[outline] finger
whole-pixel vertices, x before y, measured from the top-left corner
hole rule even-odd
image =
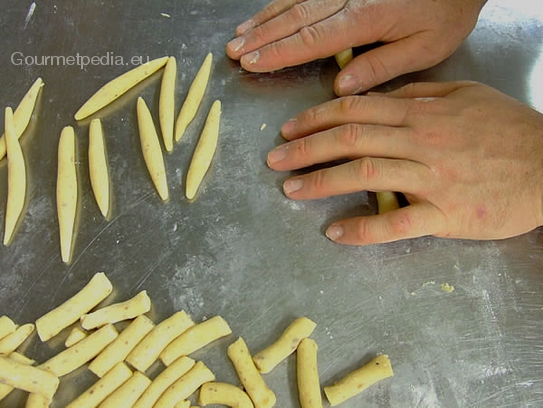
[[[429,169],[422,164],[406,160],[399,160],[366,157],[329,168],[318,170],[308,174],[291,178],[283,183],[283,191],[290,198],[300,200],[318,199],[331,196],[347,194],[366,190],[373,191],[399,191],[419,195],[423,195],[427,188],[424,181],[428,176]]]
[[[354,21],[353,16],[349,16],[344,8],[335,14],[315,24],[304,26],[295,34],[263,46],[256,50],[243,55],[240,59],[241,66],[249,72],[269,72],[331,56],[345,49],[353,46],[352,32],[358,33],[362,24]],[[325,1],[318,4],[326,4]]]
[[[282,135],[286,140],[291,140],[348,123],[354,123],[393,126],[404,126],[406,117],[414,102],[408,99],[380,97],[350,96],[336,99],[306,110],[284,124],[281,128]]]
[[[440,97],[445,97],[461,88],[468,86],[473,86],[477,83],[470,81],[452,81],[450,82],[434,82],[436,83],[429,82],[411,83],[402,87],[387,93],[386,96],[400,98],[417,98]]]
[[[252,17],[238,26],[235,31],[237,37],[244,34],[255,27],[264,23],[279,15],[288,10],[296,4],[306,0],[277,0],[270,3]]]
[[[236,60],[242,55],[260,48],[265,45],[290,36],[296,33],[301,29],[312,25],[333,15],[344,6],[344,1],[323,2],[319,0],[307,0],[294,5],[290,8],[272,19],[262,24],[258,25],[244,35],[232,40],[227,46],[227,54]]]
[[[308,167],[318,163],[324,163],[347,158],[359,158],[365,156],[388,158],[398,158],[414,160],[415,156],[410,141],[411,129],[405,128],[371,125],[347,124],[295,140],[277,147],[268,154],[267,161],[270,168],[280,171],[293,170]]]
[[[429,235],[436,235],[445,229],[445,217],[439,209],[428,203],[421,203],[401,208],[384,214],[371,216],[351,218],[339,221],[329,226],[326,232],[327,237],[333,241],[338,243],[352,245],[364,245],[382,243]]]
[[[428,45],[429,41],[423,31],[400,40],[382,45],[358,56],[345,67],[336,78],[334,88],[337,95],[348,95],[357,94],[401,75],[420,70],[435,65],[446,57],[437,52],[431,52]]]

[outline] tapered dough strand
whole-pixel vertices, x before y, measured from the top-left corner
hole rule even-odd
[[[27,92],[13,113],[13,120],[15,128],[15,133],[18,140],[26,129],[30,121],[36,102],[39,93],[41,88],[44,84],[41,78],[37,78],[36,80]],[[6,156],[7,151],[5,138],[5,134],[0,137],[0,160]]]
[[[131,408],[133,405],[149,385],[151,383],[150,379],[139,371],[135,371],[130,378],[106,398],[99,406],[99,408]]]
[[[8,194],[5,221],[5,228],[3,241],[4,245],[8,245],[11,241],[18,221],[23,211],[26,194],[26,167],[23,153],[17,137],[12,109],[8,107],[5,110],[5,143],[8,154]]]
[[[155,126],[150,112],[143,98],[139,97],[137,101],[137,113],[141,147],[144,158],[149,174],[159,195],[164,202],[169,198],[169,194],[164,160],[160,144]]]
[[[73,127],[66,126],[61,133],[58,150],[57,200],[57,208],[59,224],[61,254],[63,262],[69,263],[71,256],[78,196],[78,186],[75,162],[75,135]]]
[[[232,332],[227,322],[221,316],[216,316],[210,319],[188,329],[168,345],[160,355],[162,362],[167,366],[181,356],[185,356],[190,354],[216,340],[220,338],[228,335]]]
[[[79,396],[76,399],[66,406],[66,408],[93,408],[97,406],[106,398],[128,380],[132,375],[132,371],[123,362],[119,363],[103,377]]]
[[[181,334],[194,325],[193,320],[183,311],[179,311],[163,321],[156,325],[154,329],[143,339],[129,355],[126,360],[127,362],[140,371],[145,372],[156,360],[167,345]]]
[[[19,389],[40,395],[46,398],[52,398],[59,384],[59,379],[53,374],[45,370],[17,362],[12,359],[0,355],[0,383]]]
[[[198,404],[202,406],[213,404],[225,405],[230,407],[239,408],[255,408],[249,396],[237,386],[228,383],[220,382],[209,382],[202,385],[199,392]]]
[[[89,314],[82,315],[80,319],[82,327],[87,330],[93,329],[108,324],[130,319],[149,311],[151,307],[151,301],[145,289],[127,301],[110,305]]]
[[[261,373],[268,373],[278,364],[295,351],[301,340],[311,335],[316,326],[316,323],[306,317],[300,317],[290,324],[280,337],[275,343],[258,353],[253,358],[256,366]]]
[[[173,407],[176,408],[190,408],[190,401],[186,400],[184,400],[179,402]]]
[[[337,63],[341,70],[342,69],[353,59],[353,52],[352,48],[347,49],[336,54],[335,53],[335,58]]]
[[[59,377],[70,373],[91,360],[95,357],[109,344],[118,336],[118,332],[113,325],[107,325],[93,333],[73,346],[59,353],[38,367],[53,373]]]
[[[92,119],[89,129],[89,145],[88,149],[89,163],[89,169],[91,184],[95,199],[100,210],[103,216],[107,218],[110,206],[110,183],[103,131],[100,119]]]
[[[159,120],[165,149],[170,153],[173,149],[175,114],[175,93],[177,70],[177,66],[175,57],[170,57],[166,65],[162,79],[159,103]]]
[[[390,360],[387,355],[379,355],[367,364],[349,374],[335,384],[331,386],[324,387],[324,391],[331,405],[335,406],[360,393],[373,384],[386,378],[393,376],[393,372]]]
[[[181,357],[169,366],[157,376],[132,408],[143,408],[152,407],[164,392],[167,389],[176,381],[194,367],[195,361],[188,357]]]
[[[300,404],[301,408],[323,408],[322,401],[321,390],[318,371],[317,356],[317,352],[318,348],[316,343],[313,339],[305,338],[299,343],[297,350],[297,380]]]
[[[79,327],[74,327],[68,336],[65,341],[65,347],[70,347],[74,345],[80,341],[88,336],[88,333],[83,329]]]
[[[13,321],[12,319],[5,315],[4,315],[0,317],[0,339],[4,339],[3,338],[16,330],[17,326]]]
[[[209,80],[213,58],[212,53],[208,53],[196,75],[190,87],[185,100],[181,108],[175,124],[175,140],[179,141],[185,132],[186,129],[194,118],[202,101]]]
[[[0,355],[5,354],[9,354],[16,350],[34,331],[36,325],[29,323],[19,327],[13,332],[7,336],[0,340]]]
[[[376,195],[378,206],[378,213],[381,214],[394,210],[399,209],[399,203],[395,193],[393,192],[388,192],[377,192]]]
[[[215,376],[203,362],[198,361],[191,369],[172,384],[161,396],[154,405],[154,408],[159,408],[174,407],[179,402],[186,399],[191,395],[203,384],[215,380]]]
[[[106,84],[87,100],[74,116],[77,121],[81,120],[93,114],[118,98],[130,89],[163,67],[168,61],[169,57],[165,56],[145,63],[115,78]]]
[[[203,179],[210,166],[216,150],[219,134],[221,110],[221,102],[216,100],[209,111],[205,125],[193,155],[187,175],[186,188],[186,197],[190,200],[194,198]]]
[[[116,339],[111,343],[89,364],[88,369],[93,372],[100,378],[119,362],[123,361],[132,350],[154,327],[154,323],[144,315],[140,315],[126,328],[122,331]]]
[[[228,347],[227,354],[233,365],[244,388],[254,404],[255,408],[267,408],[275,406],[276,401],[276,397],[272,390],[268,388],[261,375],[254,363],[245,341],[241,337]]]
[[[84,314],[88,312],[108,296],[111,292],[113,287],[110,281],[102,271],[95,274],[85,286],[76,294],[59,306],[37,319],[36,324],[36,328],[39,336],[42,341],[46,341],[53,337],[63,329],[74,323]]]

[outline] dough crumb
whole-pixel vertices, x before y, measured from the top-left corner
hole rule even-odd
[[[442,283],[441,286],[441,290],[447,293],[451,293],[455,289],[453,285],[451,285],[448,283]]]
[[[263,131],[267,126],[267,124],[265,123],[263,123],[260,128],[260,131]]]
[[[161,13],[161,16],[168,18],[172,17],[171,16],[170,14],[165,13]]]

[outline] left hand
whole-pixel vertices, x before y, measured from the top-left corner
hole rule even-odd
[[[525,233],[543,224],[543,114],[487,86],[473,82],[414,83],[391,93],[343,97],[304,111],[281,128],[283,137],[290,141],[268,153],[268,164],[273,170],[286,171],[341,159],[350,159],[347,163],[291,178],[284,183],[284,192],[290,199],[301,200],[314,199],[366,190],[373,191],[398,191],[404,193],[411,205],[385,214],[341,220],[330,226],[325,234],[338,243],[357,245],[379,243],[427,235],[442,237],[476,239],[501,239]]]

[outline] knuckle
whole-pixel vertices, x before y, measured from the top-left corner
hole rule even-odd
[[[326,176],[325,171],[321,170],[322,171],[318,171],[314,172],[311,178],[312,180],[311,184],[316,191],[321,192],[325,190],[326,188]]]
[[[347,96],[339,99],[339,108],[340,112],[344,114],[354,111],[359,111],[364,109],[365,99],[358,96]]]
[[[362,182],[366,182],[373,179],[378,178],[380,171],[377,165],[377,162],[372,158],[368,157],[364,157],[356,161],[355,162],[354,170],[356,179],[360,180]]]
[[[369,78],[371,82],[376,82],[374,83],[382,82],[386,78],[391,78],[392,76],[387,67],[382,61],[376,54],[371,54],[371,53],[367,55],[367,63],[369,68],[368,73]]]
[[[343,125],[339,128],[339,132],[337,136],[337,141],[338,145],[348,148],[352,148],[358,146],[359,142],[363,137],[364,133],[363,127],[359,124],[349,123],[350,124]]]
[[[355,235],[355,241],[362,243],[369,243],[374,242],[373,236],[369,227],[370,224],[366,218],[362,218],[358,220],[356,227],[354,231]]]
[[[301,38],[304,45],[311,48],[321,43],[321,37],[318,31],[315,27],[311,26],[306,26],[301,29],[299,33],[300,37]]]
[[[311,139],[306,137],[301,139],[300,139],[295,142],[295,154],[300,157],[302,158],[306,158],[310,156],[311,156],[312,149],[312,145],[310,140]]]
[[[304,3],[298,3],[292,7],[290,12],[292,17],[295,21],[300,23],[305,26],[308,23],[309,19],[309,13],[306,7],[307,3],[303,2]]]
[[[413,219],[408,213],[404,212],[403,213],[397,212],[396,216],[391,218],[390,224],[389,224],[392,236],[397,237],[401,237],[408,236],[410,231],[412,230],[413,223]]]

